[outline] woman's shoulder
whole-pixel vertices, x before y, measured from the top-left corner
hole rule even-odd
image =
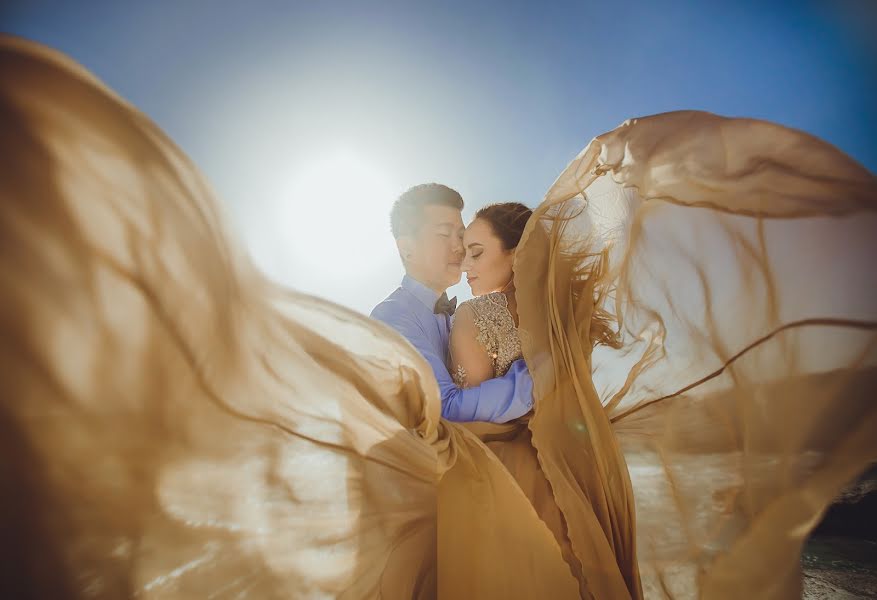
[[[461,323],[471,323],[482,327],[486,326],[486,322],[494,322],[501,321],[504,315],[508,313],[509,302],[507,296],[501,292],[492,292],[481,296],[475,297],[460,304],[456,310],[454,319],[456,324],[457,320]]]
[[[477,303],[475,302],[479,298],[472,298],[461,303],[457,306],[453,316],[452,323],[455,324],[464,321],[473,321],[478,315]]]
[[[498,305],[506,308],[509,304],[507,296],[502,292],[491,292],[484,295],[475,297],[460,304],[457,310],[464,307],[468,307],[463,310],[469,310],[473,311],[477,314],[483,313],[486,308]]]

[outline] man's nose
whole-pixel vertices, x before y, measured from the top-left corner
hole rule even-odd
[[[463,245],[462,240],[456,238],[453,248],[453,252],[457,255],[462,259],[465,252]]]

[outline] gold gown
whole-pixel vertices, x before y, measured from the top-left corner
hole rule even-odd
[[[572,575],[576,578],[582,597],[590,597],[597,578],[593,574],[586,580],[580,561],[574,554],[568,536],[566,524],[553,494],[551,486],[540,466],[529,425],[531,414],[503,424],[481,422],[463,423],[463,427],[476,435],[500,461],[529,501],[537,516],[551,532]],[[501,292],[494,292],[463,302],[457,310],[450,336],[451,366],[457,385],[468,388],[468,373],[460,362],[466,362],[466,357],[455,356],[456,336],[471,337],[478,343],[470,346],[472,351],[486,355],[490,377],[502,377],[514,361],[522,357],[521,339],[506,294]],[[469,536],[439,555],[441,566],[458,575],[456,580],[464,584],[453,591],[465,597],[468,591],[464,586],[471,579],[477,578],[477,573],[470,565],[477,564],[477,557],[495,551],[490,540]],[[614,598],[623,598],[630,595],[625,583],[619,578],[614,581],[615,587],[603,590]],[[578,506],[576,510],[589,510],[588,506]],[[440,499],[446,486],[440,484]]]
[[[0,40],[0,325],[0,372],[6,387],[0,405],[4,597],[145,598],[577,598],[583,590],[556,537],[499,459],[470,430],[441,420],[437,386],[425,361],[391,329],[338,306],[277,287],[255,269],[226,226],[213,195],[191,163],[154,124],[69,59],[38,45],[6,36]],[[642,118],[594,140],[558,179],[528,225],[515,265],[522,348],[534,378],[536,405],[528,427],[586,585],[585,593],[600,598],[621,579],[633,591],[638,567],[645,597],[792,597],[800,591],[799,547],[834,494],[877,456],[875,385],[875,177],[822,141],[768,123],[689,112]]]

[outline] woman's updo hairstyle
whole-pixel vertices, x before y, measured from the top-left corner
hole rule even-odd
[[[507,202],[488,205],[478,210],[475,215],[475,219],[482,219],[489,223],[493,231],[501,240],[505,250],[511,250],[517,247],[520,240],[526,224],[533,211],[523,204],[515,202]]]

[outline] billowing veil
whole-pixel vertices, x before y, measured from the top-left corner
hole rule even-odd
[[[567,522],[570,541],[588,579],[611,591],[621,575],[632,592],[638,564],[646,598],[788,598],[801,596],[800,553],[803,542],[835,494],[877,457],[877,382],[875,378],[877,311],[877,183],[874,176],[831,146],[805,134],[765,122],[724,118],[700,112],[677,112],[633,120],[594,140],[562,173],[530,220],[516,255],[516,284],[524,354],[535,380],[537,404],[530,426],[541,464]],[[604,556],[616,556],[617,570],[606,570]]]
[[[3,156],[0,166],[0,277],[2,281],[0,367],[5,386],[1,418],[4,598],[241,597],[260,598],[341,597],[434,597],[435,483],[446,465],[447,433],[440,427],[437,392],[419,356],[374,323],[325,302],[280,290],[261,277],[231,242],[212,195],[188,160],[151,122],[65,57],[20,39],[1,38],[0,43],[0,116]],[[381,580],[384,564],[393,579]]]
[[[386,598],[459,598],[458,587],[484,598],[577,598],[577,587],[550,533],[496,457],[464,428],[440,420],[440,399],[432,370],[412,347],[388,327],[330,303],[286,290],[265,279],[234,242],[213,196],[192,164],[154,124],[65,56],[24,40],[0,37],[0,371],[5,387],[0,408],[0,532],[0,598]],[[493,552],[466,562],[471,576],[452,569],[438,576],[438,481],[443,480],[443,523],[454,530],[450,544],[475,536]]]
[[[517,262],[521,324],[539,398],[530,426],[541,464],[563,516],[574,559],[561,545],[498,458],[468,429],[441,420],[437,386],[428,365],[407,342],[383,325],[327,302],[279,288],[262,276],[234,242],[212,193],[186,157],[150,121],[69,59],[30,42],[0,36],[0,373],[5,385],[0,410],[0,566],[0,596],[39,598],[578,598],[582,576],[589,594],[625,589],[638,596],[637,563],[647,595],[737,597],[747,588],[781,595],[798,584],[797,555],[802,540],[834,492],[874,455],[874,402],[867,397],[873,360],[874,274],[865,261],[872,255],[874,179],[839,153],[815,140],[764,124],[687,113],[647,119],[598,139],[565,171],[532,222]]]

